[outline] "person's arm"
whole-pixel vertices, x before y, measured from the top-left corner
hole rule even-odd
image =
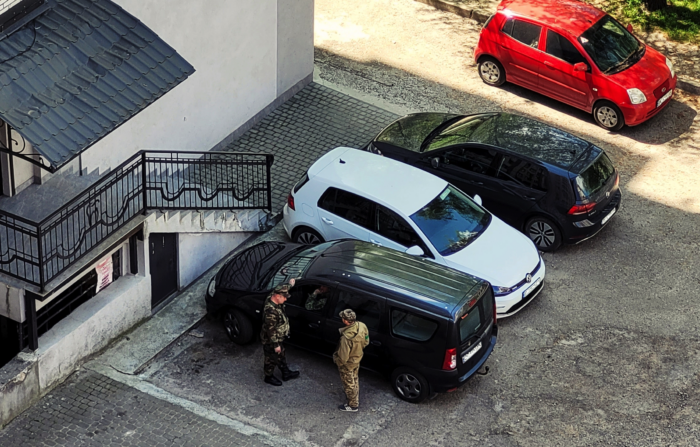
[[[267,336],[267,337],[275,346],[275,350],[279,349],[279,344],[281,340],[277,337],[277,333],[276,329],[279,323],[279,317],[276,312],[270,311],[267,307],[264,311],[263,320],[263,330]]]
[[[350,353],[350,342],[345,336],[341,336],[337,355],[339,360],[341,364],[347,363]]]

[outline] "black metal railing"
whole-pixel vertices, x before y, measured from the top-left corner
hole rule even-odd
[[[270,170],[273,160],[272,154],[212,152],[187,152],[140,151],[38,224],[0,210],[0,272],[38,286],[43,290],[48,283],[137,216],[153,209],[164,210],[204,210],[271,209],[271,191]]]

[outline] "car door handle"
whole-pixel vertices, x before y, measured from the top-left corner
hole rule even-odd
[[[382,246],[382,243],[378,241],[371,239],[370,238],[370,242],[371,242],[377,245]]]
[[[311,323],[308,325],[311,329],[312,328],[316,329],[320,327],[320,323]]]
[[[383,344],[379,341],[371,341],[370,343],[374,346],[380,346]]]
[[[329,225],[333,225],[333,221],[327,218],[323,217],[322,216],[322,221],[327,224]]]
[[[555,67],[553,63],[552,65],[552,63],[548,61],[544,61],[544,65],[552,69],[556,68]]]

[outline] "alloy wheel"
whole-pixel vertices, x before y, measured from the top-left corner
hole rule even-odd
[[[227,334],[231,340],[234,340],[240,335],[241,331],[237,317],[231,311],[227,311],[224,317],[224,324]]]
[[[404,373],[397,376],[395,380],[396,388],[401,395],[409,399],[416,399],[421,395],[422,389],[420,382],[416,377],[408,373]]]
[[[598,121],[608,128],[614,128],[618,123],[618,117],[617,112],[610,107],[606,106],[602,106],[596,111],[597,115]]]
[[[497,82],[501,75],[499,67],[491,60],[487,60],[481,64],[479,68],[482,78],[489,83],[493,84]]]
[[[556,235],[555,231],[547,222],[541,221],[533,221],[529,228],[529,236],[538,248],[543,248],[550,247],[556,240]]]
[[[315,234],[310,232],[303,231],[298,235],[297,240],[299,243],[306,244],[317,244],[321,242],[322,242],[319,237]]]

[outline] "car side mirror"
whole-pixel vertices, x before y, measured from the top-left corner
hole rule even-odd
[[[422,248],[416,245],[410,247],[404,252],[406,253],[413,256],[420,256],[424,255],[424,252]]]
[[[576,72],[586,72],[590,69],[589,68],[587,64],[583,62],[578,62],[580,63],[576,63],[573,67],[573,70]]]
[[[633,33],[633,28],[631,24],[628,24],[626,28],[628,32]]]
[[[435,169],[437,169],[439,166],[439,157],[434,157],[432,158],[431,159],[431,166]]]
[[[480,196],[477,194],[478,195],[474,195],[473,197],[474,203],[475,201],[478,205],[483,206],[482,200]]]

